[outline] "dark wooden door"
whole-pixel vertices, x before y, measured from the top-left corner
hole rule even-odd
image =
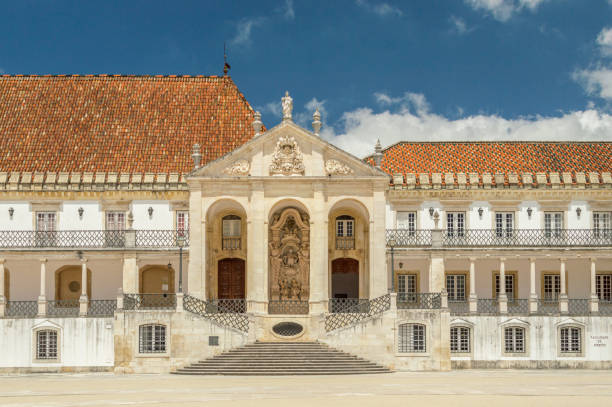
[[[245,299],[245,262],[241,259],[231,258],[229,259],[223,259],[218,262],[218,299]]]
[[[359,298],[359,263],[357,260],[349,258],[340,258],[332,261],[332,298]]]

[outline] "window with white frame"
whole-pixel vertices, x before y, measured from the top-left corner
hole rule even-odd
[[[508,300],[515,298],[515,274],[505,274],[505,289]],[[498,272],[495,276],[495,297],[493,298],[498,298],[500,290],[500,275]]]
[[[426,352],[426,329],[425,325],[419,324],[404,323],[399,325],[398,330],[398,353],[409,353]]]
[[[463,237],[465,234],[465,212],[447,212],[447,235],[455,237]]]
[[[544,223],[545,237],[550,238],[554,237],[556,238],[561,237],[563,226],[563,212],[544,212]]]
[[[416,230],[416,212],[398,211],[396,217],[397,229],[401,229],[407,231],[409,235],[414,235]]]
[[[166,353],[166,326],[158,324],[148,324],[139,326],[139,353]]]
[[[398,295],[397,300],[403,302],[416,302],[417,284],[417,276],[414,274],[398,274],[397,277],[397,285]]]
[[[225,250],[237,250],[241,248],[241,218],[236,215],[227,215],[222,218],[222,248]]]
[[[43,330],[36,331],[36,359],[41,360],[53,360],[58,358],[58,334],[56,330],[48,329]]]
[[[525,345],[525,328],[519,327],[505,327],[504,330],[504,347],[505,353],[524,353],[526,348]]]
[[[466,274],[448,274],[446,277],[446,287],[449,301],[466,301]]]
[[[514,229],[514,212],[497,212],[495,215],[495,221],[496,237],[511,237]]]
[[[353,237],[354,229],[354,218],[350,216],[344,215],[345,216],[340,216],[336,218],[336,237]]]
[[[593,230],[595,237],[602,237],[609,236],[612,232],[612,212],[593,212]]]
[[[52,232],[56,230],[56,212],[36,212],[36,230],[39,232]]]
[[[577,327],[562,327],[560,330],[560,353],[580,353],[582,350],[581,332],[581,328]]]
[[[458,326],[456,327],[451,327],[450,332],[450,347],[451,353],[470,353],[470,328],[463,326]]]
[[[119,211],[106,211],[106,230],[111,231],[120,231],[125,230],[125,212]]]
[[[559,274],[545,274],[544,276],[543,299],[546,300],[554,300],[554,301],[558,300],[561,290],[561,283]]]
[[[599,301],[612,301],[612,274],[596,274],[596,291]]]
[[[188,211],[177,211],[176,214],[176,229],[179,237],[180,236],[184,236],[189,229],[188,215]]]

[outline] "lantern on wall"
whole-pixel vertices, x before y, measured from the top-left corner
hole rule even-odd
[[[148,210],[149,218],[152,218],[153,213],[154,209],[151,207],[149,207]]]
[[[10,219],[12,220],[13,218],[14,213],[14,209],[13,207],[9,207],[8,211]]]
[[[79,219],[82,219],[83,217],[84,209],[83,207],[79,207],[78,210]]]
[[[528,217],[530,220],[533,212],[533,209],[530,207],[528,207],[527,210]]]

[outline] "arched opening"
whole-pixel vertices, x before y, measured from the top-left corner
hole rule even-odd
[[[57,300],[74,302],[79,300],[82,290],[82,266],[66,266],[62,267],[55,272],[55,299]],[[91,298],[91,270],[87,269],[87,286],[86,290],[88,298]]]
[[[175,292],[174,278],[175,274],[173,268],[166,265],[149,265],[151,266],[146,266],[140,269],[139,288],[141,294],[174,294]]]

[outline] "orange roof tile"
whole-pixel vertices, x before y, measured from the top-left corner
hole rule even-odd
[[[189,172],[194,167],[191,157],[192,145],[197,143],[201,144],[202,164],[215,159],[238,147],[253,137],[253,110],[229,77],[170,77],[97,75],[93,76],[45,76],[1,75],[0,80],[0,171],[42,171],[159,172]]]

